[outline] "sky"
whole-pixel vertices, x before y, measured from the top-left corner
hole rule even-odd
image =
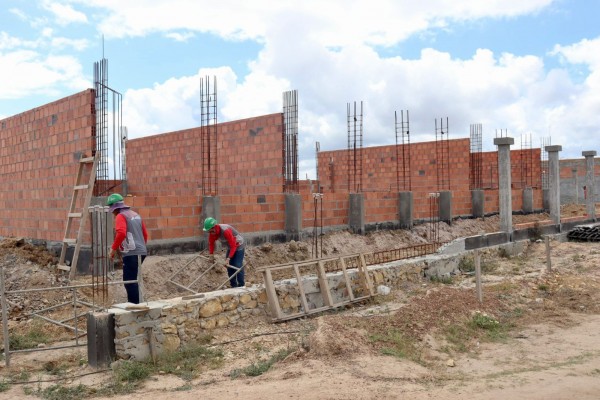
[[[220,0],[0,0],[0,120],[93,87],[93,64],[105,57],[108,61],[108,85],[123,96],[123,121],[131,139],[200,126],[200,78],[217,77],[218,123],[281,112],[284,91],[298,90],[299,163],[300,177],[315,178],[315,146],[318,141],[322,151],[348,148],[347,105],[363,102],[363,147],[396,144],[395,112],[409,111],[411,143],[435,140],[435,124],[447,118],[449,139],[469,137],[470,124],[483,124],[482,151],[494,151],[493,138],[501,134],[515,138],[513,149],[544,144],[561,145],[560,158],[581,158],[581,151],[599,150],[600,104],[600,0],[278,0]]]

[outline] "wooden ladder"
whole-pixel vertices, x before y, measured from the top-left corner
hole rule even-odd
[[[375,296],[373,285],[368,273],[364,255],[364,253],[324,259],[316,259],[307,261],[261,267],[256,270],[263,273],[268,302],[271,310],[271,317],[273,322],[278,322],[310,315],[368,299]],[[291,269],[296,279],[296,287],[301,307],[297,312],[283,313],[273,279],[272,271]],[[311,308],[303,284],[303,278],[299,269],[303,267],[310,267],[316,273],[320,295],[323,301],[323,306]],[[331,292],[334,288],[330,288],[324,262],[336,260],[340,268],[337,272],[341,272],[341,276],[348,296],[335,303]],[[346,260],[351,259],[355,267],[361,293],[359,296],[354,292]]]
[[[69,272],[69,279],[73,279],[75,276],[80,249],[86,222],[88,215],[87,211],[90,204],[96,177],[96,171],[99,159],[99,152],[96,152],[95,156],[89,157],[82,155],[79,161],[79,166],[72,197],[69,209],[67,215],[67,220],[60,258],[57,268],[61,270]],[[66,265],[65,260],[67,249],[70,245],[74,245],[75,247],[70,266]],[[75,219],[79,219],[79,226],[77,230],[77,238],[68,238]],[[76,210],[77,201],[81,192],[83,195],[83,205],[80,211]],[[85,170],[91,163],[91,168],[86,184],[84,178]]]

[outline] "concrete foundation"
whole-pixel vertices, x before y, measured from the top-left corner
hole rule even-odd
[[[413,224],[413,192],[399,192],[398,195],[399,224],[401,229],[408,229],[412,228]]]
[[[352,232],[358,234],[365,234],[364,211],[364,195],[361,193],[349,193],[349,227]]]
[[[452,191],[441,191],[439,197],[439,220],[445,222],[450,225],[452,221]]]
[[[472,215],[472,216],[476,218],[480,218],[484,216],[485,202],[485,194],[484,190],[480,189],[471,190]]]
[[[531,188],[524,188],[522,194],[522,211],[527,214],[533,212],[533,189]]]
[[[302,200],[300,195],[295,193],[286,193],[284,201],[285,203],[285,223],[284,227],[286,235],[288,236],[289,240],[299,240],[302,229]]]

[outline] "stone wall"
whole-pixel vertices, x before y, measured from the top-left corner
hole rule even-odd
[[[151,356],[151,344],[155,355],[176,350],[181,346],[196,341],[215,330],[238,324],[251,318],[268,318],[269,312],[266,293],[264,287],[258,285],[252,288],[230,289],[206,293],[201,297],[185,299],[181,297],[167,300],[153,301],[141,304],[148,309],[126,309],[132,304],[128,303],[114,305],[108,312],[115,316],[115,344],[117,358],[142,360]],[[375,288],[381,284],[392,287],[396,287],[406,280],[421,280],[430,262],[424,258],[397,261],[369,267],[369,273]],[[276,282],[276,288],[282,311],[286,314],[292,314],[300,311],[301,304],[295,279]],[[317,276],[309,276],[303,279],[303,286],[310,309],[320,307],[324,304],[318,285]],[[328,274],[328,282],[334,303],[349,299],[341,272]],[[354,294],[360,295],[358,276],[357,270],[348,270]],[[436,263],[450,264],[452,256],[436,257]]]

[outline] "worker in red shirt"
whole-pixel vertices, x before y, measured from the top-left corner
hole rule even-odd
[[[111,261],[117,253],[121,253],[123,261],[123,281],[138,280],[138,270],[146,257],[147,253],[147,249],[146,245],[148,238],[146,227],[140,216],[124,203],[123,197],[120,194],[116,193],[110,195],[107,200],[107,204],[115,217],[115,237],[109,255]],[[139,304],[141,297],[139,283],[130,283],[124,285],[127,293],[127,298],[129,303]]]
[[[243,261],[245,250],[245,245],[243,236],[231,225],[223,224],[218,224],[216,219],[210,217],[205,219],[203,230],[209,233],[208,243],[209,247],[209,252],[214,263],[214,259],[215,241],[220,240],[223,247],[227,247],[226,258],[226,264],[236,268],[227,267],[230,284],[232,288],[245,287]]]

